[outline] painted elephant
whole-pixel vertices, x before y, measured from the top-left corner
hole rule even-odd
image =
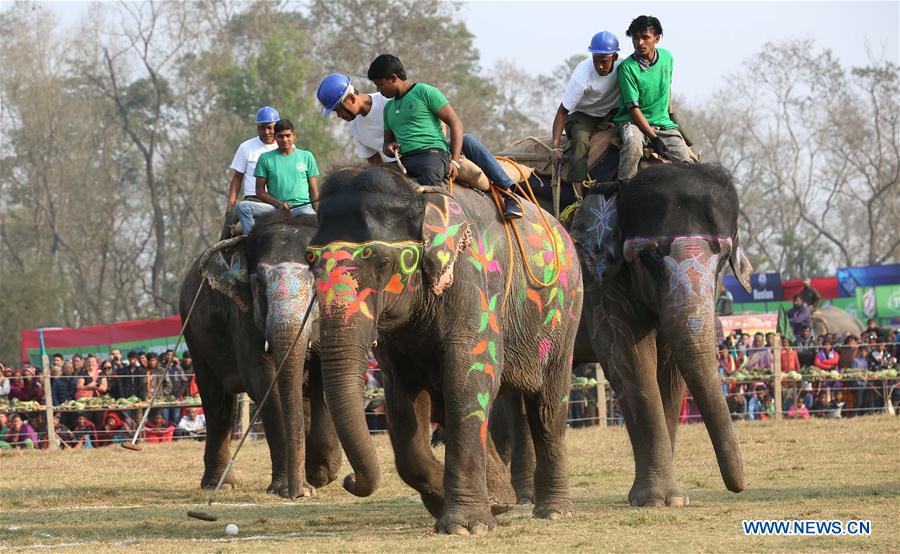
[[[572,223],[571,231],[583,265],[586,319],[593,347],[619,400],[633,448],[636,475],[628,499],[635,506],[687,505],[688,497],[676,482],[672,461],[685,381],[698,405],[711,438],[725,486],[735,493],[745,488],[741,455],[717,371],[714,305],[726,263],[730,263],[741,285],[748,290],[752,269],[739,244],[737,227],[738,197],[729,175],[718,166],[698,165],[685,168],[662,164],[640,172],[634,179],[590,190]]]
[[[364,170],[343,170],[329,177],[322,187],[319,228],[307,253],[315,274],[320,306],[321,357],[326,394],[339,438],[354,471],[343,483],[348,492],[364,497],[378,487],[381,471],[365,424],[362,392],[356,370],[377,338],[375,354],[386,377],[385,390],[391,440],[400,477],[420,493],[425,505],[437,520],[436,531],[463,534],[483,532],[495,526],[487,495],[485,453],[488,448],[488,413],[498,393],[523,393],[536,453],[534,514],[539,517],[556,517],[573,511],[567,482],[564,440],[570,357],[582,301],[580,268],[568,233],[536,206],[526,205],[526,218],[506,229],[493,201],[478,191],[457,187],[451,197],[441,189],[428,191],[393,170],[375,168]],[[431,412],[446,430],[445,465],[436,460],[429,443]]]
[[[246,391],[255,402],[260,402],[297,334],[313,290],[313,278],[305,259],[305,250],[316,227],[316,216],[292,217],[276,213],[259,219],[251,235],[222,241],[212,246],[195,261],[183,282],[180,303],[181,318],[185,320],[202,281],[208,282],[199,295],[185,331],[185,338],[193,357],[196,377],[207,422],[207,436],[204,459],[205,468],[200,487],[215,486],[228,463],[236,394]],[[272,480],[268,490],[290,499],[306,495],[335,479],[341,464],[340,446],[324,401],[318,355],[308,344],[315,339],[312,317],[293,351],[261,413],[272,464]],[[225,482],[232,486],[236,481],[231,471]]]

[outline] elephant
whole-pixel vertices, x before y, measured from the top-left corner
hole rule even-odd
[[[854,315],[833,305],[818,308],[812,315],[813,330],[817,336],[833,333],[842,339],[844,334],[848,333],[857,337],[861,335],[865,328]]]
[[[193,357],[195,373],[207,422],[202,487],[215,487],[228,463],[236,393],[245,392],[258,404],[272,382],[278,364],[284,359],[298,332],[313,291],[313,278],[305,259],[305,250],[316,227],[316,216],[291,217],[277,212],[258,219],[250,235],[221,241],[207,249],[192,265],[183,281],[180,300],[181,319],[186,322],[185,339]],[[292,499],[308,495],[335,479],[342,463],[340,448],[324,398],[312,316],[288,359],[261,413],[272,464],[272,479],[267,491]],[[224,482],[229,488],[237,482],[231,471]]]
[[[581,271],[570,237],[554,219],[532,204],[524,203],[526,218],[506,225],[497,213],[498,204],[479,191],[458,187],[450,193],[442,187],[422,187],[392,169],[345,169],[330,175],[321,188],[318,229],[306,254],[315,275],[320,308],[321,359],[324,385],[336,431],[354,472],[344,479],[344,488],[358,496],[371,495],[379,485],[380,469],[365,423],[362,392],[355,370],[362,363],[371,344],[385,376],[385,391],[391,441],[399,476],[420,494],[425,506],[436,519],[436,532],[473,535],[493,529],[496,523],[489,504],[485,457],[489,447],[488,420],[493,399],[504,393],[522,393],[535,450],[535,517],[556,518],[573,513],[568,485],[564,442],[567,392],[570,380],[570,356],[581,309]],[[429,442],[431,413],[446,430],[445,465],[435,458]]]
[[[584,280],[585,320],[594,350],[619,400],[632,446],[636,472],[628,498],[632,506],[686,506],[690,499],[676,481],[672,463],[679,414],[686,381],[707,426],[724,483],[729,491],[740,492],[744,487],[742,457],[718,376],[714,305],[726,264],[730,264],[742,287],[749,291],[752,268],[740,245],[737,226],[739,203],[730,175],[720,166],[701,164],[691,166],[657,165],[643,170],[633,179],[592,188],[575,214],[570,231],[581,259]]]

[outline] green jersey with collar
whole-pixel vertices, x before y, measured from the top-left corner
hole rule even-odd
[[[617,123],[631,122],[631,117],[626,107],[630,102],[638,106],[650,125],[666,130],[679,128],[669,117],[669,103],[673,70],[673,58],[670,52],[664,49],[657,48],[658,57],[656,62],[645,69],[631,55],[618,66],[618,79],[620,91],[620,109],[613,120]]]
[[[441,129],[441,123],[436,114],[443,107],[449,103],[447,99],[439,89],[424,83],[414,83],[401,98],[391,98],[384,106],[384,129],[392,131],[402,154],[429,149],[438,149],[449,152],[449,145]]]
[[[320,175],[316,163],[311,152],[295,148],[291,154],[284,155],[277,149],[264,153],[259,157],[255,171],[255,176],[266,178],[266,191],[273,197],[294,207],[310,202],[308,179]]]

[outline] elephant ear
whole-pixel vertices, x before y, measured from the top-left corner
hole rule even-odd
[[[238,309],[245,313],[249,313],[250,303],[250,295],[249,274],[243,236],[221,241],[211,246],[201,256],[199,264],[202,276],[209,282],[211,288],[223,294],[232,300]]]
[[[570,229],[570,233],[580,254],[583,263],[600,285],[612,279],[619,271],[623,263],[622,238],[618,218],[617,193],[607,195],[599,194],[589,194],[585,196],[582,205],[575,214]]]
[[[749,293],[753,291],[750,280],[753,269],[740,244],[739,239],[737,234],[735,234],[733,245],[734,246],[729,261],[732,269],[738,281],[744,290]]]
[[[441,198],[438,204],[427,203],[422,230],[424,248],[423,267],[426,281],[432,293],[439,296],[453,283],[455,264],[460,253],[466,250],[472,243],[470,222],[464,219],[460,207],[454,202],[446,198]]]

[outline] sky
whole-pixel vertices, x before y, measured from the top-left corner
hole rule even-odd
[[[812,39],[820,49],[830,48],[845,65],[858,66],[868,64],[867,48],[876,59],[899,63],[900,1],[882,2],[512,2],[466,2],[461,11],[481,53],[482,67],[489,68],[500,59],[511,60],[532,74],[548,74],[570,55],[585,52],[592,36],[599,31],[612,31],[619,39],[622,53],[628,56],[633,50],[625,31],[632,19],[640,15],[654,15],[660,20],[664,32],[659,46],[672,52],[675,59],[673,92],[693,99],[704,99],[727,84],[727,77],[739,70],[742,63],[763,49],[766,42],[778,42],[791,38]]]
[[[812,39],[819,49],[830,48],[846,66],[867,65],[871,54],[874,59],[900,62],[900,2],[893,0],[880,2],[712,2],[628,2],[470,1],[462,3],[460,14],[473,34],[486,73],[498,60],[510,60],[532,75],[547,74],[571,55],[585,52],[593,34],[607,29],[618,35],[624,56],[633,51],[624,31],[634,17],[644,14],[659,17],[665,33],[659,45],[671,51],[676,59],[672,91],[698,103],[727,85],[728,76],[737,72],[743,62],[762,50],[765,44],[795,38]],[[57,13],[63,26],[74,26],[85,12],[89,2],[61,2],[42,2]]]

